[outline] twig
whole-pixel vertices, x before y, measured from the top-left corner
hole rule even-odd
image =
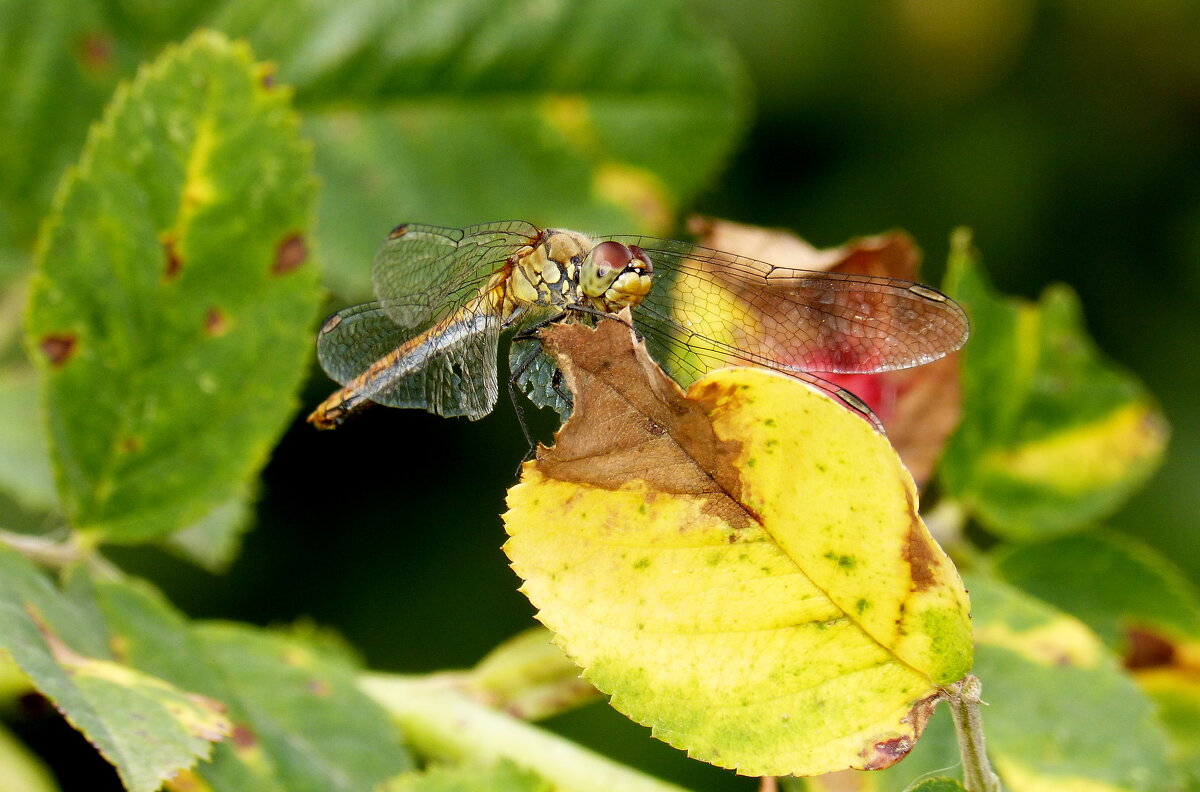
[[[979,709],[981,684],[977,677],[969,675],[946,689],[944,696],[951,710],[963,766],[964,784],[968,792],[1001,792],[1000,780],[991,768],[987,755]]]
[[[386,710],[416,750],[427,757],[450,761],[486,764],[505,758],[528,768],[554,784],[555,788],[575,792],[686,792],[682,788],[643,774],[560,737],[485,706],[455,687],[459,683],[452,674],[420,677],[377,674],[368,674],[360,678],[360,687]]]

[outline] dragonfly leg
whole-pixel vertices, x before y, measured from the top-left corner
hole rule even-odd
[[[530,351],[521,357],[516,366],[511,369],[507,384],[510,400],[516,413],[522,433],[528,445],[528,450],[521,462],[531,460],[536,453],[537,443],[531,431],[522,400],[518,398],[519,384],[541,352],[541,343],[537,336],[537,331],[549,324],[562,319],[566,314],[561,314],[517,332],[513,337],[511,343],[529,347]]]

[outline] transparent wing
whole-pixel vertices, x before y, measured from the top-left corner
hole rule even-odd
[[[538,237],[540,232],[536,226],[520,221],[507,221],[460,228],[453,228],[419,224],[405,224],[396,227],[377,253],[372,266],[372,283],[376,296],[396,323],[404,327],[430,326],[450,315],[475,296],[481,286],[512,254]]]
[[[647,251],[654,267],[655,287],[634,313],[635,323],[673,375],[685,386],[714,367],[738,361],[789,372],[874,373],[919,365],[941,357],[963,345],[969,332],[966,316],[956,303],[929,287],[894,279],[790,269],[677,241],[645,237],[613,237],[624,244],[635,244]]]
[[[497,399],[497,346],[502,322],[496,315],[465,312],[443,325],[438,333],[427,333],[428,327],[403,327],[395,322],[388,303],[372,302],[345,309],[327,319],[318,338],[318,359],[328,375],[345,386],[373,368],[373,375],[357,390],[367,399],[387,406],[423,409],[446,417],[465,416],[475,420],[491,412]]]

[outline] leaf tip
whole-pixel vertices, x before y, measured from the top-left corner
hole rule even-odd
[[[162,245],[165,257],[165,263],[163,276],[165,281],[169,282],[177,279],[182,271],[183,262],[178,250],[177,242],[173,234],[167,232],[162,239]]]

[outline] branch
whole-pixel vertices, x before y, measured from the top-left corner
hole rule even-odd
[[[423,755],[448,761],[490,763],[505,758],[532,770],[559,788],[573,792],[687,792],[682,788],[662,781],[615,762],[567,740],[483,705],[458,688],[459,681],[452,675],[422,677],[379,674],[367,674],[360,678],[360,687],[387,711],[414,749]]]
[[[963,766],[964,784],[968,792],[1001,792],[1000,780],[991,767],[987,756],[979,709],[981,684],[977,677],[969,675],[947,688],[944,696],[950,708],[955,726]]]

